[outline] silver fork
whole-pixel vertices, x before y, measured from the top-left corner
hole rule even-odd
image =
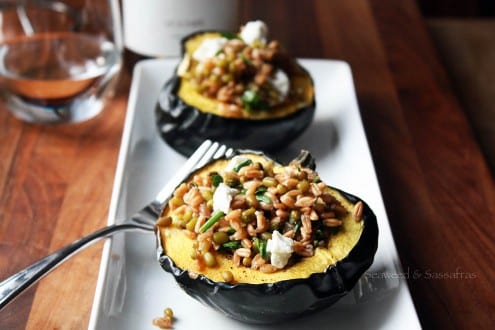
[[[111,236],[118,232],[127,231],[144,231],[153,232],[155,223],[159,217],[166,202],[173,193],[174,189],[195,170],[201,167],[210,161],[224,156],[228,157],[232,155],[234,150],[218,143],[206,140],[191,156],[181,168],[158,194],[154,200],[128,219],[122,223],[110,225],[102,228],[56,251],[6,279],[0,283],[0,310],[26,289],[43,277],[56,267],[76,253],[102,238]]]

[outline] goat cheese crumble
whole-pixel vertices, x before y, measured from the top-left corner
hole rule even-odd
[[[272,83],[274,87],[279,93],[279,97],[280,101],[283,101],[287,96],[289,92],[290,84],[289,78],[285,72],[279,69],[275,73],[271,80]]]
[[[238,155],[232,158],[225,168],[226,171],[234,171],[235,168],[241,164],[249,160],[249,158],[244,156]]]
[[[241,38],[247,45],[252,45],[258,42],[266,45],[268,30],[267,25],[263,22],[259,20],[255,21],[251,21],[245,24],[240,33]]]
[[[237,190],[231,188],[224,183],[220,183],[216,189],[213,195],[213,212],[221,211],[225,214],[228,214],[230,209],[230,204],[233,198],[237,192]]]
[[[204,40],[201,44],[195,51],[193,54],[194,59],[200,62],[213,57],[219,52],[228,40],[222,37],[223,38],[218,38],[208,39]]]
[[[267,241],[267,250],[270,254],[270,261],[273,266],[280,269],[284,268],[287,264],[290,257],[292,255],[294,242],[291,238],[283,236],[281,233],[276,230],[272,232],[272,238]]]

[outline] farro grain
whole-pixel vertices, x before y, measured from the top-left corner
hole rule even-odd
[[[292,229],[288,231],[283,234],[283,236],[291,238],[294,238],[295,234],[295,231]]]
[[[287,207],[292,208],[295,206],[295,202],[296,202],[294,198],[286,194],[285,194],[280,197],[280,201],[287,206]]]
[[[264,264],[260,266],[259,270],[264,273],[273,273],[279,270],[279,269],[274,266],[270,264]]]
[[[319,217],[317,213],[314,209],[312,209],[309,215],[309,217],[311,221],[315,221],[319,220]]]
[[[279,218],[283,219],[287,219],[289,216],[289,212],[287,210],[283,209],[276,209],[275,213]],[[281,203],[277,204],[278,205]]]
[[[175,197],[177,197],[182,198],[187,191],[188,191],[188,187],[186,183],[183,183],[177,187],[173,195]]]
[[[363,205],[362,201],[358,201],[354,206],[353,215],[354,220],[358,222],[362,220],[363,210]]]
[[[302,197],[298,197],[295,203],[295,206],[300,208],[311,207],[314,203],[316,198],[308,196],[304,196]]]
[[[261,211],[257,211],[255,212],[256,220],[256,225],[257,223],[256,231],[257,233],[261,233],[264,232],[269,229],[269,224],[263,212]]]
[[[326,203],[328,204],[332,204],[335,200],[335,199],[330,193],[326,193],[324,192],[321,196],[322,200]]]
[[[266,261],[259,253],[255,255],[252,260],[251,267],[253,269],[259,269],[260,267],[261,266],[266,263]]]
[[[207,217],[203,215],[199,215],[195,225],[194,231],[197,233],[201,232],[200,231],[200,229],[207,220]]]
[[[158,327],[161,329],[172,329],[172,317],[168,316],[164,316],[162,317],[158,317],[153,319],[152,322],[153,325]]]
[[[293,248],[295,253],[301,256],[306,257],[310,257],[314,255],[314,249],[312,244],[306,244],[299,242],[295,242]]]
[[[311,183],[310,186],[310,190],[313,195],[318,197],[319,196],[323,193],[322,192],[321,190],[316,183]]]
[[[335,218],[336,216],[335,212],[331,211],[328,211],[320,214],[321,218],[325,219],[326,218]]]
[[[241,240],[241,244],[243,247],[247,249],[251,249],[253,245],[251,240],[247,238]]]
[[[247,206],[247,202],[246,197],[245,195],[237,194],[239,195],[235,195],[231,203],[231,208],[234,209],[245,209]]]
[[[296,188],[299,182],[297,179],[293,178],[288,178],[284,184],[288,189],[292,189]]]
[[[322,220],[323,224],[327,227],[340,227],[342,224],[342,220],[337,219],[333,218],[327,218],[329,219],[324,219]]]
[[[159,218],[156,224],[156,226],[161,227],[166,227],[171,225],[172,223],[172,217],[168,216],[163,216]]]
[[[235,253],[234,253],[232,257],[232,260],[234,264],[235,264],[238,268],[241,264],[242,259],[241,256]]]
[[[331,205],[331,209],[338,215],[341,216],[345,216],[347,214],[347,210],[341,205],[337,202]]]
[[[245,248],[240,248],[235,251],[236,255],[237,254],[241,257],[250,257],[251,255],[251,249]]]

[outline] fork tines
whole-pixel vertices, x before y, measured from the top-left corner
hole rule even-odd
[[[194,168],[199,168],[205,165],[212,160],[215,160],[220,158],[224,156],[228,157],[232,155],[234,151],[233,149],[226,146],[217,142],[213,142],[209,140],[206,140],[199,148],[206,144],[211,143],[211,144],[203,156],[197,163],[196,167]]]

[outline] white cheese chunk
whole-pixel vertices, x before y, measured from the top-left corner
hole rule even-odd
[[[239,165],[249,160],[249,158],[241,155],[237,155],[232,158],[225,168],[226,171],[232,171]]]
[[[274,75],[271,79],[271,81],[274,87],[279,93],[280,97],[280,101],[282,101],[287,97],[289,90],[290,86],[290,82],[288,77],[285,73],[285,72],[280,69],[276,71]]]
[[[245,24],[241,31],[240,36],[243,41],[248,45],[252,45],[257,42],[264,44],[266,44],[268,31],[267,25],[263,22],[259,20],[255,21],[251,21]]]
[[[270,258],[271,264],[275,267],[281,269],[287,265],[288,261],[292,254],[294,241],[290,238],[284,236],[275,230],[272,234],[272,238],[267,241],[267,252],[271,253]]]
[[[236,189],[233,189],[221,182],[216,189],[213,195],[213,209],[214,213],[218,211],[222,211],[226,215],[230,210],[230,204],[237,191]]]
[[[227,41],[227,39],[222,37],[223,38],[217,38],[205,39],[195,51],[193,54],[194,59],[200,62],[213,57],[220,51]]]

